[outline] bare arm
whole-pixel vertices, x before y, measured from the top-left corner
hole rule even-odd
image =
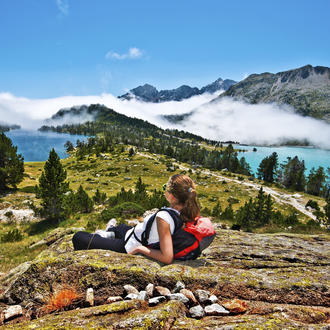
[[[142,245],[131,251],[129,254],[134,254],[141,253],[147,256],[157,260],[166,264],[170,264],[173,260],[173,252],[172,237],[170,231],[170,227],[168,223],[164,220],[158,217],[156,217],[157,228],[159,236],[160,242],[160,250],[151,249]]]

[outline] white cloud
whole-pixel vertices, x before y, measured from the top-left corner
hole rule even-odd
[[[3,122],[11,124],[18,124],[25,128],[31,129],[40,127],[45,119],[49,118],[60,109],[79,105],[100,103],[120,113],[133,117],[141,118],[164,128],[174,128],[183,129],[207,138],[224,141],[233,140],[248,144],[272,144],[294,139],[307,140],[314,145],[330,150],[330,125],[322,121],[306,117],[302,117],[292,112],[290,108],[286,108],[273,104],[265,104],[253,105],[235,101],[229,98],[224,98],[217,102],[207,103],[216,96],[207,93],[179,102],[174,101],[155,104],[142,102],[133,99],[129,101],[120,99],[110,94],[106,94],[91,96],[66,96],[49,99],[30,99],[17,97],[9,93],[0,93],[0,117]],[[180,114],[189,112],[195,108],[194,114],[181,125],[170,124],[162,119],[160,115],[165,114]],[[88,119],[80,118],[81,122]]]
[[[247,104],[243,102],[234,101],[230,98],[224,98],[219,101],[204,105],[198,108],[194,113],[183,125],[185,129],[208,138],[222,141],[229,140],[238,141],[245,144],[269,145],[282,143],[289,140],[308,140],[311,144],[323,148],[330,149],[330,125],[322,121],[309,117],[303,117],[293,112],[293,109],[288,106],[281,106],[274,104]]]
[[[63,15],[67,16],[69,13],[69,7],[68,0],[56,0],[56,3],[59,10]]]
[[[133,48],[129,48],[128,52],[123,54],[120,54],[116,52],[112,51],[107,52],[105,56],[106,59],[115,59],[119,60],[132,59],[137,59],[142,57],[143,53],[141,50],[135,47],[131,47]]]

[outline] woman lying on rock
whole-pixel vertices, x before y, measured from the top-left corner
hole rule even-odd
[[[107,226],[107,232],[113,235],[113,238],[103,237],[102,230],[93,234],[86,232],[77,232],[72,239],[75,250],[94,249],[100,249],[111,250],[116,252],[132,254],[142,254],[167,264],[170,264],[174,258],[183,260],[190,259],[194,259],[199,256],[202,250],[211,243],[215,235],[213,227],[209,219],[199,217],[200,213],[194,181],[189,177],[181,174],[177,174],[169,178],[167,184],[163,187],[165,191],[165,196],[171,207],[163,208],[154,214],[147,216],[144,221],[133,227],[122,224],[118,226]],[[206,239],[190,232],[186,231],[188,226],[193,227],[196,232],[196,225],[200,218],[208,221],[208,234]],[[203,246],[201,241],[205,241]]]

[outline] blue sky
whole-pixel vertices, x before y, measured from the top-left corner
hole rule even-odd
[[[93,0],[0,0],[0,93],[8,92],[18,96],[30,98],[47,98],[68,95],[97,95],[103,93],[118,95],[143,83],[151,83],[159,89],[175,88],[183,84],[200,87],[215,80],[219,77],[240,80],[252,73],[277,72],[299,67],[306,64],[330,66],[330,0],[285,0],[270,1],[260,0],[203,0],[169,0],[165,1],[145,0],[133,1]]]

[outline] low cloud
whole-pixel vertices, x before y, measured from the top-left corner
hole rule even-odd
[[[65,16],[69,15],[69,7],[68,0],[56,0],[56,3],[59,10],[61,14],[63,14]]]
[[[247,104],[243,102],[234,101],[230,98],[224,98],[218,101],[210,103],[197,108],[193,115],[183,124],[184,128],[194,133],[199,134],[207,138],[224,141],[229,140],[238,141],[245,144],[267,145],[280,144],[287,141],[307,141],[312,144],[326,149],[330,149],[330,125],[322,121],[309,117],[303,117],[293,112],[292,108],[288,106],[280,106],[276,104]]]
[[[134,47],[130,48],[129,48],[128,52],[123,54],[120,54],[116,52],[112,51],[107,52],[105,56],[106,59],[114,59],[118,60],[133,59],[137,59],[142,57],[143,56],[143,52],[138,48]]]
[[[142,102],[134,99],[130,100],[121,100],[110,94],[105,94],[93,96],[66,96],[49,99],[29,99],[15,96],[9,93],[0,93],[0,117],[3,122],[10,124],[18,124],[27,129],[35,129],[44,124],[44,120],[49,118],[60,109],[75,106],[99,103],[128,116],[144,119],[163,128],[174,128],[183,129],[210,139],[222,141],[232,140],[248,144],[269,145],[283,142],[289,140],[307,140],[312,144],[321,148],[330,149],[330,125],[322,121],[307,117],[302,117],[294,113],[290,107],[281,107],[275,104],[263,104],[253,105],[235,101],[230,98],[224,98],[217,102],[207,103],[216,96],[209,94],[198,95],[180,102],[174,101],[155,104]],[[160,116],[164,114],[182,114],[195,110],[191,117],[178,125],[170,124]],[[83,122],[92,118],[74,118],[75,122]],[[67,119],[72,122],[72,118]]]

